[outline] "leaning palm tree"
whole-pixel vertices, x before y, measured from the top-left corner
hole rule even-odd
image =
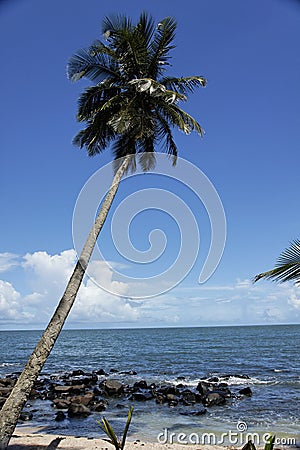
[[[202,137],[203,131],[198,122],[190,115],[181,109],[178,104],[187,99],[187,95],[199,87],[205,85],[205,79],[200,76],[179,78],[164,75],[169,64],[169,54],[172,49],[176,28],[176,21],[168,16],[156,25],[151,17],[143,12],[136,25],[127,17],[118,16],[111,18],[106,18],[103,23],[104,39],[96,41],[88,49],[80,50],[70,59],[67,69],[69,79],[73,81],[86,78],[93,82],[93,86],[87,88],[79,98],[78,121],[87,123],[85,127],[74,139],[74,143],[80,147],[86,147],[89,156],[94,156],[111,146],[115,157],[115,174],[111,186],[80,255],[70,280],[54,314],[0,413],[0,449],[6,449],[17,422],[20,413],[57,339],[74,302],[99,234],[105,221],[123,175],[127,170],[133,170],[138,162],[145,172],[155,166],[155,148],[159,145],[169,154],[174,165],[176,163],[177,149],[172,133],[174,127],[188,134],[194,130]]]
[[[300,240],[296,240],[292,241],[289,247],[283,251],[277,260],[275,268],[269,271],[259,274],[254,277],[254,283],[263,278],[267,279],[271,279],[277,282],[282,283],[288,281],[293,281],[295,285],[300,285]]]

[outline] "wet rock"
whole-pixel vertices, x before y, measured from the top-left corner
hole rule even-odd
[[[219,378],[217,377],[212,377],[207,380],[209,383],[215,383],[219,382]]]
[[[136,388],[147,389],[148,387],[147,382],[145,380],[141,380],[134,383],[134,388]]]
[[[206,395],[208,392],[212,390],[212,385],[206,382],[202,381],[200,381],[197,386],[196,390],[202,395]]]
[[[187,389],[182,392],[181,393],[181,398],[184,404],[186,405],[190,405],[195,403],[196,401],[196,396],[191,390]]]
[[[22,421],[27,421],[32,420],[33,416],[32,412],[21,412],[20,417],[19,415],[19,420]]]
[[[0,396],[3,397],[8,397],[12,389],[12,387],[0,387]]]
[[[60,411],[58,411],[55,416],[55,421],[62,421],[66,419],[66,416],[64,412]]]
[[[134,392],[130,398],[130,400],[141,401],[148,401],[153,399],[153,396],[151,392]]]
[[[68,409],[68,415],[70,418],[75,417],[86,417],[90,415],[91,413],[90,409],[87,407],[81,404],[71,403]]]
[[[239,389],[239,394],[250,397],[252,396],[252,391],[250,387],[246,387],[244,388],[240,390]]]
[[[85,372],[84,371],[80,369],[75,369],[77,370],[73,370],[70,375],[70,376],[74,376],[72,377],[76,376],[85,375]]]
[[[95,371],[95,374],[101,376],[107,376],[107,373],[102,369],[98,369],[100,370]]]
[[[53,399],[53,406],[58,409],[67,409],[69,407],[70,403],[70,401],[69,400],[57,399]]]
[[[54,393],[58,395],[74,394],[77,395],[81,393],[81,392],[85,390],[85,385],[83,384],[81,385],[67,385],[69,386],[58,385],[54,386]]]
[[[87,394],[83,395],[79,395],[71,397],[67,397],[67,400],[71,403],[75,403],[80,404],[86,406],[90,405],[94,400],[95,398],[95,396],[93,392],[88,392]]]
[[[206,414],[207,410],[205,408],[201,408],[203,409],[193,411],[183,412],[179,413],[182,415],[191,416],[198,416]]]
[[[116,370],[118,369],[112,368],[110,369],[110,373],[117,373],[120,371]]]
[[[118,396],[122,395],[124,391],[124,387],[122,383],[118,380],[114,379],[107,379],[109,380],[104,380],[100,385],[100,387],[102,387],[105,393],[110,396]]]
[[[99,412],[103,411],[107,408],[108,404],[105,400],[102,400],[98,402],[93,406],[93,410]]]
[[[1,378],[0,381],[0,387],[13,387],[15,385],[16,381],[15,379],[7,378]]]
[[[215,392],[213,392],[208,394],[207,394],[203,400],[203,403],[204,405],[209,407],[219,405],[224,405],[226,402],[226,400],[224,396],[219,393]]]

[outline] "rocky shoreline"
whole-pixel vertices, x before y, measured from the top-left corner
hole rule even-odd
[[[192,387],[185,383],[185,377],[178,376],[175,383],[152,383],[142,379],[137,379],[137,372],[131,370],[127,372],[122,372],[112,368],[108,373],[102,369],[89,372],[79,369],[59,374],[42,374],[37,381],[32,391],[28,402],[20,416],[20,422],[32,420],[39,411],[31,407],[30,401],[38,399],[50,401],[53,409],[53,420],[62,421],[67,418],[85,417],[114,408],[124,408],[129,403],[133,405],[143,402],[155,404],[158,408],[162,405],[166,405],[170,408],[178,409],[178,414],[197,416],[205,414],[208,408],[225,405],[229,402],[235,400],[243,400],[243,398],[252,396],[252,391],[249,386],[232,388],[227,382],[231,377],[247,381],[249,376],[242,374],[224,374],[217,377],[199,379],[197,386]],[[16,381],[19,373],[14,373],[0,379],[0,409],[4,403]],[[134,378],[134,382],[129,381]]]

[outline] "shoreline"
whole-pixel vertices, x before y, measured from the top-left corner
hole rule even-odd
[[[11,439],[8,450],[53,450],[57,449],[62,450],[114,450],[115,448],[111,443],[99,438],[90,438],[60,434],[60,433],[51,434],[43,432],[43,427],[17,427]],[[165,450],[169,449],[176,450],[203,450],[233,450],[234,446],[207,445],[197,444],[191,445],[183,445],[176,443],[161,444],[156,442],[143,441],[139,439],[131,440],[130,438],[126,441],[125,450]]]
[[[47,428],[42,426],[38,427],[18,427],[17,425],[7,450],[100,450],[114,450],[115,448],[112,444],[101,438],[87,437],[71,435],[66,435],[56,432],[52,434],[47,432]],[[175,443],[166,443],[152,442],[128,436],[124,450],[202,450],[241,450],[246,442],[241,445],[219,444],[214,444],[198,443],[192,444],[173,442]],[[300,449],[297,443],[291,445],[275,444],[274,450],[289,450]],[[255,445],[257,450],[264,450],[264,445]]]

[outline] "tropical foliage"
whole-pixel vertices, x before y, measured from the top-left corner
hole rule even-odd
[[[98,421],[97,421],[100,426],[104,432],[105,432],[109,439],[109,442],[114,446],[116,450],[123,450],[125,446],[127,435],[131,421],[134,408],[135,407],[131,407],[128,412],[128,415],[124,430],[123,432],[122,439],[118,438],[113,428],[108,420],[104,417],[102,419],[102,423]]]
[[[138,161],[144,171],[154,168],[155,163],[154,151],[157,146],[171,156],[175,165],[178,151],[172,132],[174,127],[188,134],[194,130],[202,136],[203,130],[199,123],[190,115],[178,106],[179,102],[187,101],[187,95],[200,86],[205,86],[206,82],[203,76],[177,77],[164,75],[170,64],[170,52],[174,47],[176,24],[174,18],[166,17],[157,26],[149,15],[142,13],[136,26],[128,17],[120,16],[105,19],[103,23],[103,32],[106,42],[97,40],[88,49],[80,50],[70,59],[67,69],[68,77],[74,82],[84,77],[96,84],[87,88],[79,98],[77,119],[87,124],[74,139],[74,143],[80,147],[85,146],[90,156],[100,153],[112,143],[115,158],[117,159],[126,155],[138,155]],[[130,161],[130,169],[135,169],[136,160],[133,156]]]
[[[271,279],[277,282],[281,283],[289,281],[293,281],[295,285],[300,285],[300,240],[297,239],[292,242],[288,248],[283,251],[277,260],[275,268],[266,272],[259,274],[254,277],[254,283],[263,278],[267,279]]]

